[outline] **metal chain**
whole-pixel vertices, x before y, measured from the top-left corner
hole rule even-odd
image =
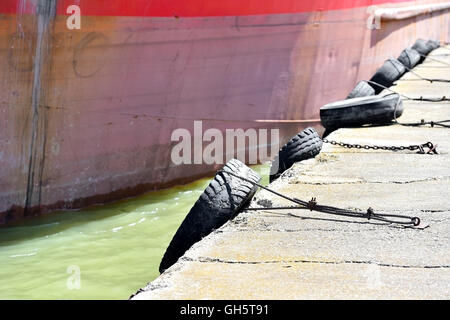
[[[450,120],[430,121],[426,121],[422,118],[420,122],[407,123],[399,122],[396,115],[397,113],[397,109],[400,104],[401,101],[400,98],[395,106],[393,114],[395,123],[402,126],[408,126],[412,127],[428,125],[429,124],[432,128],[436,126],[439,127],[446,128],[450,128],[450,125],[446,123],[450,123]]]
[[[394,109],[394,113],[393,114],[394,118],[394,122],[400,125],[405,126],[419,126],[430,125],[431,127],[435,127],[450,128],[450,120],[430,121],[426,121],[422,118],[420,122],[408,123],[402,123],[398,121],[396,116],[397,110],[401,100],[399,99]],[[445,96],[441,98],[423,98],[422,96],[418,98],[411,98],[403,94],[397,92],[387,87],[375,82],[368,80],[366,83],[375,85],[387,90],[404,98],[404,100],[416,101],[435,102],[439,102],[450,101],[450,99]]]
[[[323,143],[327,143],[347,148],[352,148],[370,150],[375,150],[398,151],[408,150],[412,151],[419,150],[418,153],[423,154],[427,153],[428,154],[433,154],[431,153],[437,154],[436,146],[433,143],[429,142],[420,145],[398,146],[391,146],[369,145],[353,144],[325,139],[322,139]],[[428,148],[429,149],[426,153],[424,148]]]

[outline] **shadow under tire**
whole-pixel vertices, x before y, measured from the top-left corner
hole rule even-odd
[[[369,124],[386,124],[391,122],[395,118],[400,117],[403,111],[403,104],[398,94],[392,94],[355,98],[334,102],[321,107],[320,112],[320,116],[322,124],[326,129],[331,130],[348,127],[356,127]]]
[[[282,173],[291,167],[294,163],[313,158],[320,153],[322,146],[322,140],[314,128],[308,127],[291,138],[280,150],[278,154],[272,162],[270,172],[269,180],[271,182],[278,178]]]
[[[260,176],[250,168],[238,160],[232,159],[221,169],[226,172],[217,172],[214,178],[193,206],[179,227],[165,252],[159,267],[160,274],[175,263],[194,244],[224,224],[238,213],[242,207],[250,201],[257,190],[257,186],[253,184],[226,173],[227,171],[256,183],[261,180]]]

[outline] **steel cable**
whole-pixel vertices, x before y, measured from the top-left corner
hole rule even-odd
[[[413,70],[406,66],[404,66],[407,71],[408,71],[419,78],[419,79],[430,82],[431,83],[435,82],[439,82],[450,83],[450,79],[437,79],[427,78],[422,76]]]
[[[450,66],[450,64],[446,62],[442,61],[438,59],[436,59],[428,55],[426,55],[419,53],[420,56],[424,58],[431,59],[429,60],[435,61],[439,63],[443,64],[447,66]]]
[[[404,98],[405,100],[416,101],[435,102],[439,102],[450,101],[450,98],[448,98],[445,96],[444,96],[441,98],[425,98],[421,96],[422,97],[416,98],[412,98],[401,93],[395,91],[385,86],[373,81],[369,80],[364,80],[365,82],[378,86],[391,92],[395,94],[397,94]]]
[[[226,173],[260,188],[301,206],[301,207],[296,206],[290,207],[272,207],[250,208],[244,209],[251,211],[287,209],[300,209],[320,212],[335,215],[357,218],[362,218],[370,220],[376,220],[391,223],[410,226],[418,226],[420,223],[420,219],[416,217],[401,215],[375,213],[373,209],[369,207],[366,213],[345,209],[330,206],[318,205],[315,198],[313,198],[308,202],[296,198],[292,198],[270,189],[257,183],[226,170],[220,170],[216,173]],[[391,218],[397,218],[395,219],[389,219]]]

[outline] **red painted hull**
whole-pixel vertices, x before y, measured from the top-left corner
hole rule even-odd
[[[203,129],[279,128],[282,143],[308,123],[260,123],[256,119],[305,120],[317,119],[320,106],[337,99],[344,98],[359,79],[367,79],[386,58],[397,55],[419,37],[450,41],[448,11],[383,24],[381,30],[366,29],[367,7],[372,1],[278,1],[285,5],[275,6],[273,1],[259,1],[260,5],[239,6],[243,1],[229,1],[230,6],[200,6],[207,1],[196,0],[197,6],[182,6],[179,1],[166,1],[173,6],[163,6],[161,1],[136,1],[135,6],[125,6],[125,1],[60,1],[55,9],[59,14],[46,25],[40,25],[40,16],[22,0],[7,0],[0,5],[0,122],[0,224],[57,208],[73,208],[133,195],[146,191],[188,181],[216,170],[218,166],[185,165],[175,166],[171,160],[171,133],[178,128],[193,129],[193,120],[203,120]],[[66,5],[79,3],[82,10],[82,30],[67,30],[64,12]],[[409,5],[423,2],[404,3]]]

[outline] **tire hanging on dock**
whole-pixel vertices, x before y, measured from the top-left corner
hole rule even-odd
[[[439,48],[441,45],[439,41],[434,39],[429,39],[428,42],[427,42],[430,47],[434,49],[432,50]]]
[[[406,70],[403,64],[396,59],[391,58],[386,60],[382,66],[377,71],[374,75],[370,80],[371,81],[379,84],[385,87],[389,87],[404,74],[405,74]],[[384,89],[381,87],[376,85],[370,84],[375,91],[376,94],[378,94]]]
[[[403,111],[403,105],[399,94],[391,93],[390,94],[356,98],[334,102],[321,107],[320,112],[320,116],[322,124],[326,129],[331,131],[339,128],[350,127],[354,127],[371,124],[384,124],[392,122],[396,118],[400,117]]]
[[[419,63],[421,63],[425,60],[425,56],[426,56],[432,51],[435,49],[434,45],[428,41],[423,39],[417,39],[413,46],[412,45],[412,49],[416,50],[421,56]]]
[[[397,60],[402,63],[405,67],[409,69],[413,69],[419,62],[421,58],[420,54],[415,50],[410,48],[406,48],[408,49],[403,50],[399,56]]]
[[[322,141],[315,129],[310,126],[291,138],[280,150],[278,154],[272,162],[270,172],[270,183],[276,179],[285,171],[291,167],[294,163],[313,158],[320,153],[322,146]]]
[[[203,238],[235,216],[245,204],[251,200],[257,189],[255,185],[242,180],[224,172],[218,172],[205,190],[193,206],[176,232],[167,249],[160,264],[159,270],[161,273],[172,265],[194,244]],[[252,181],[258,183],[261,179],[258,174],[241,162],[235,159],[231,159],[221,170],[228,171]]]
[[[375,89],[369,85],[366,81],[360,81],[350,93],[347,97],[346,99],[350,99],[360,97],[371,96],[375,95]]]

